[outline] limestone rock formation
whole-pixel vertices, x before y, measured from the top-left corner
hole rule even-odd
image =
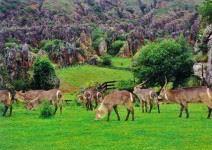
[[[102,40],[99,45],[98,51],[99,55],[105,55],[107,52],[107,44],[105,40]]]

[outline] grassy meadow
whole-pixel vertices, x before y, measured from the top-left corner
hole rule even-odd
[[[43,119],[39,118],[40,111],[38,110],[30,112],[26,110],[20,105],[16,105],[14,109],[14,115],[10,118],[6,118],[0,117],[0,150],[36,150],[40,149],[45,150],[51,149],[52,150],[92,150],[126,150],[130,149],[137,150],[159,150],[157,149],[170,150],[186,149],[193,150],[208,150],[212,149],[211,139],[212,125],[212,121],[207,119],[206,118],[206,107],[202,105],[191,105],[190,110],[191,115],[190,119],[178,118],[179,107],[176,105],[162,105],[161,108],[162,114],[157,114],[155,108],[152,114],[145,113],[141,113],[139,107],[136,108],[135,113],[135,122],[129,121],[125,123],[124,119],[126,115],[126,110],[122,108],[120,110],[121,121],[116,121],[116,117],[114,112],[112,113],[110,122],[106,122],[106,118],[100,121],[94,121],[94,112],[87,112],[84,107],[77,106],[73,103],[66,106],[62,115],[57,114],[55,117],[48,119]]]

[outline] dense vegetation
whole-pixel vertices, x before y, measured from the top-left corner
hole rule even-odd
[[[169,81],[175,82],[174,83],[176,84],[181,82],[192,74],[193,68],[193,63],[192,54],[191,50],[189,46],[183,38],[179,38],[178,40],[164,40],[157,42],[147,44],[146,46],[141,49],[135,57],[134,66],[135,64],[135,74],[137,78],[141,81],[148,80],[149,84],[152,85],[157,85],[163,86],[166,77]]]
[[[200,7],[200,12],[204,19],[210,23],[212,23],[212,0],[205,0],[201,6]]]
[[[33,68],[33,78],[32,85],[33,83],[33,88],[38,89],[46,89],[46,90],[54,88],[56,84],[58,88],[59,86],[59,82],[55,72],[54,68],[51,63],[48,59],[49,58],[43,57],[39,57],[35,62]]]

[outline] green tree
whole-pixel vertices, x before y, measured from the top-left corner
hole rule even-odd
[[[170,81],[174,82],[175,85],[181,82],[191,75],[193,72],[193,61],[191,49],[184,38],[180,38],[177,40],[173,40],[169,39],[158,42],[149,43],[139,51],[136,55],[134,59],[134,65],[135,77],[136,77],[141,81],[143,81],[148,80],[148,84],[152,86],[155,85],[159,85],[163,86],[165,79],[165,77]]]
[[[111,49],[107,52],[111,55],[117,55],[124,44],[124,41],[120,40],[117,40],[113,42],[111,46]]]
[[[99,28],[97,28],[95,27],[92,31],[91,36],[93,43],[92,45],[95,50],[97,50],[99,46],[99,45],[101,42],[101,41],[105,39],[105,35],[103,31]]]
[[[212,23],[212,0],[205,0],[202,4],[199,9],[200,14],[202,15],[204,19],[210,23]]]
[[[57,87],[59,87],[59,80],[56,75],[54,68],[51,63],[49,59],[45,57],[38,57],[33,66],[33,87],[36,89],[47,89],[45,90],[51,89]]]

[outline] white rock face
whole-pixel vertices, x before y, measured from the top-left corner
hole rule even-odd
[[[194,73],[194,75],[199,76],[200,78],[204,78],[202,77],[206,78],[207,67],[207,63],[195,63],[193,67]]]
[[[99,45],[99,54],[102,55],[103,55],[107,53],[107,44],[105,40],[102,40]]]

